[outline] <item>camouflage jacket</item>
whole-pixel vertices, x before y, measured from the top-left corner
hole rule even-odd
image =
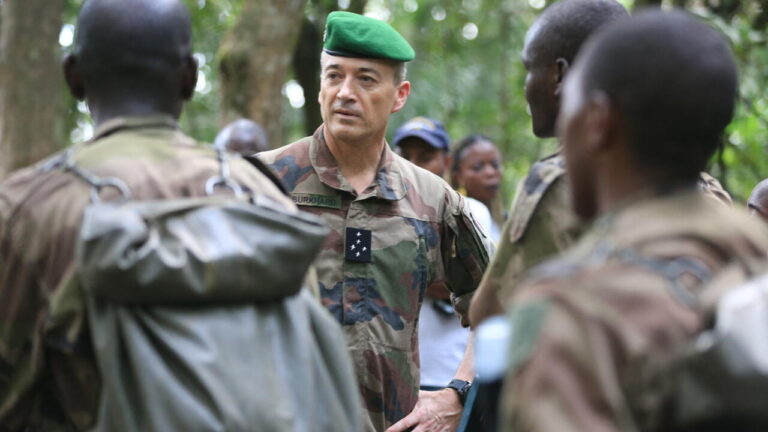
[[[513,296],[511,302],[512,335],[509,368],[503,396],[503,431],[663,431],[664,407],[668,408],[672,367],[681,350],[703,329],[718,297],[726,289],[736,286],[750,276],[742,270],[752,261],[764,262],[768,243],[768,232],[761,223],[740,210],[725,206],[697,191],[689,190],[635,202],[615,213],[601,217],[576,246],[558,258],[535,268]]]
[[[358,195],[342,174],[325,141],[322,125],[314,135],[279,149],[259,154],[259,158],[274,170],[291,191],[294,202],[302,209],[322,216],[333,231],[316,261],[322,301],[344,328],[370,422],[367,429],[382,431],[412,410],[418,398],[419,368],[417,322],[425,289],[432,284],[445,284],[450,291],[457,313],[465,315],[470,298],[488,263],[488,244],[474,223],[463,199],[442,179],[408,162],[384,146],[376,179],[362,194]]]
[[[75,271],[74,250],[83,210],[89,203],[90,186],[75,175],[57,169],[43,170],[48,164],[44,161],[36,166],[23,169],[11,174],[0,186],[0,430],[58,431],[63,430],[84,430],[92,423],[96,414],[100,379],[91,348],[85,317],[84,299],[61,307],[68,313],[60,320],[54,320],[51,313],[61,288]],[[175,121],[169,117],[113,119],[100,126],[91,141],[77,146],[74,157],[77,166],[97,176],[116,177],[124,181],[135,199],[162,199],[204,195],[205,182],[220,171],[212,146],[195,142],[177,130]],[[295,209],[293,203],[265,176],[243,159],[230,159],[231,176],[241,185],[264,194]],[[108,199],[113,190],[105,189],[101,197]]]
[[[503,229],[498,248],[478,289],[478,295],[497,295],[502,304],[506,303],[527,270],[570,247],[589,227],[588,223],[581,220],[573,213],[567,179],[565,175],[565,160],[561,154],[556,153],[535,163],[525,178],[519,184],[516,196],[510,211],[510,216]],[[732,201],[729,195],[715,178],[702,171],[699,183],[700,188],[721,202],[730,205]]]

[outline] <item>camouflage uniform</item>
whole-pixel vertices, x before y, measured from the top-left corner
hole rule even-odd
[[[414,407],[418,397],[419,363],[417,331],[419,311],[426,288],[432,284],[445,284],[452,292],[452,300],[464,323],[468,303],[488,261],[487,241],[478,232],[462,198],[438,177],[404,160],[385,145],[374,182],[359,196],[343,176],[325,141],[322,126],[313,135],[274,151],[259,154],[259,158],[274,170],[292,193],[293,200],[302,209],[322,216],[333,230],[316,262],[323,303],[343,326],[370,421],[366,429],[381,431],[408,414]]]
[[[565,162],[562,154],[556,153],[535,163],[526,177],[520,184],[510,212],[510,217],[504,226],[498,248],[480,285],[479,291],[485,296],[496,292],[502,304],[506,304],[507,299],[511,296],[527,270],[571,246],[582,234],[588,228],[588,224],[578,218],[572,211],[570,194],[565,173]],[[732,204],[731,198],[715,178],[706,173],[702,173],[698,186],[723,203]]]
[[[93,422],[98,401],[99,377],[86,329],[83,299],[55,307],[57,295],[74,271],[74,246],[83,210],[89,203],[90,186],[74,175],[55,169],[42,173],[44,163],[15,172],[0,185],[0,342],[0,429],[37,431],[82,430]],[[179,132],[173,118],[157,117],[113,119],[98,127],[93,141],[77,146],[75,162],[81,168],[98,176],[113,176],[125,181],[135,199],[163,199],[204,195],[205,181],[218,174],[219,164],[211,146],[198,143]],[[242,159],[232,159],[231,174],[238,183],[284,204],[287,209],[295,209],[293,203],[266,177]],[[67,312],[61,321],[53,320],[51,310],[59,306]],[[105,189],[102,196],[107,199],[114,190]]]
[[[765,260],[768,238],[766,228],[739,210],[722,205],[697,191],[685,190],[665,196],[641,200],[597,220],[589,234],[560,258],[537,267],[515,293],[511,300],[512,346],[503,404],[503,431],[650,431],[663,429],[664,408],[670,406],[668,400],[671,366],[683,347],[703,329],[722,290],[736,286],[748,276],[743,269],[747,262]]]

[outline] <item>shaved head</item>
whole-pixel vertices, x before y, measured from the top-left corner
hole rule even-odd
[[[142,103],[162,106],[161,111],[180,111],[181,101],[192,96],[196,75],[196,66],[192,58],[191,43],[191,26],[188,10],[179,0],[86,0],[79,13],[73,54],[65,64],[65,72],[73,94],[79,98],[93,99],[106,98],[112,103],[117,99],[131,98]]]
[[[87,69],[97,69],[115,72],[145,71],[155,71],[159,72],[163,69],[178,67],[191,49],[191,30],[188,10],[177,0],[87,0],[80,11],[75,41],[75,53]]]
[[[691,15],[681,11],[665,12],[648,10],[623,23],[608,26],[588,42],[578,59],[576,68],[583,68],[582,90],[588,95],[600,92],[607,96],[613,106],[623,117],[634,153],[640,163],[664,177],[676,177],[682,179],[696,179],[721,144],[723,132],[732,119],[738,89],[736,65],[728,43],[720,33]]]
[[[760,217],[768,223],[768,179],[764,179],[755,186],[749,197],[747,205],[751,213]]]
[[[214,143],[217,147],[246,156],[269,150],[268,139],[265,131],[259,124],[249,119],[241,118],[230,123],[219,132],[216,137]]]
[[[598,29],[608,23],[630,17],[625,8],[615,0],[563,0],[548,7],[535,22],[526,35],[525,43],[522,54],[522,61],[527,71],[525,93],[532,117],[532,126],[534,134],[539,137],[550,137],[554,135],[556,121],[560,103],[560,94],[562,82],[577,53],[586,39]]]
[[[630,17],[627,10],[615,0],[563,0],[548,7],[535,22],[526,36],[526,49],[543,61],[553,62],[558,58],[562,58],[571,63],[587,38],[596,30],[605,24],[618,19]]]

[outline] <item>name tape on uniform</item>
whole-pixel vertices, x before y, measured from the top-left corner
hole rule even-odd
[[[304,193],[295,193],[291,195],[294,203],[301,206],[307,206],[328,208],[335,209],[341,209],[342,204],[342,200],[340,196],[335,196]]]

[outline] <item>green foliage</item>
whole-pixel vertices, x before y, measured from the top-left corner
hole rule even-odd
[[[242,0],[184,0],[190,11],[193,28],[193,47],[199,68],[198,85],[193,100],[187,104],[181,119],[181,127],[189,134],[200,140],[210,142],[214,139],[221,126],[219,122],[220,99],[218,73],[218,65],[216,54],[225,32],[233,25],[242,5]]]
[[[493,1],[465,0],[448,7],[446,2],[435,1],[383,2],[390,14],[393,25],[405,34],[416,50],[417,58],[409,66],[409,79],[414,87],[406,107],[392,118],[390,133],[399,125],[416,115],[426,115],[443,120],[454,142],[471,133],[481,133],[491,138],[500,148],[505,158],[502,196],[506,206],[509,202],[517,181],[527,172],[530,163],[547,151],[553,151],[554,145],[544,145],[531,134],[530,120],[523,94],[525,72],[519,59],[525,32],[533,18],[535,10],[524,2],[499,0]],[[368,6],[375,6],[377,2],[370,2]]]
[[[714,175],[718,176],[738,200],[745,200],[756,183],[768,176],[768,158],[765,151],[768,143],[768,103],[765,85],[768,80],[768,46],[764,30],[758,30],[754,28],[755,11],[748,7],[747,10],[728,19],[714,14],[705,9],[694,10],[722,31],[731,43],[740,71],[740,95],[735,119],[728,128],[725,138],[726,143],[721,162],[713,171]]]
[[[553,0],[457,0],[450,2],[433,0],[308,0],[306,12],[311,19],[317,19],[317,13],[334,9],[358,8],[365,4],[366,13],[385,19],[405,35],[416,51],[417,58],[409,64],[409,77],[414,89],[405,108],[393,116],[389,133],[408,119],[417,115],[427,115],[443,120],[453,140],[457,140],[470,133],[484,133],[498,144],[505,158],[503,200],[509,205],[516,182],[526,173],[531,162],[557,148],[554,140],[542,141],[532,135],[523,91],[525,72],[519,59],[525,32],[542,8]],[[768,174],[768,160],[765,156],[765,147],[768,142],[768,101],[765,88],[768,81],[768,46],[765,34],[765,14],[758,1],[735,2],[736,7],[724,8],[721,2],[710,0],[663,0],[664,5],[682,4],[722,31],[732,44],[741,71],[741,94],[736,118],[727,131],[724,151],[713,162],[712,171],[738,199],[744,199],[755,184]],[[219,128],[219,105],[216,52],[223,36],[238,14],[243,0],[184,0],[190,9],[194,30],[194,49],[201,67],[201,81],[193,101],[188,105],[182,118],[182,128],[199,139],[211,141]],[[282,106],[286,142],[304,135],[302,109],[292,107],[286,99]],[[76,10],[82,0],[69,0],[65,20],[68,25],[74,23]],[[70,113],[82,127],[83,119],[70,100]],[[628,9],[644,1],[620,0]],[[316,104],[315,95],[307,95],[305,104]]]

